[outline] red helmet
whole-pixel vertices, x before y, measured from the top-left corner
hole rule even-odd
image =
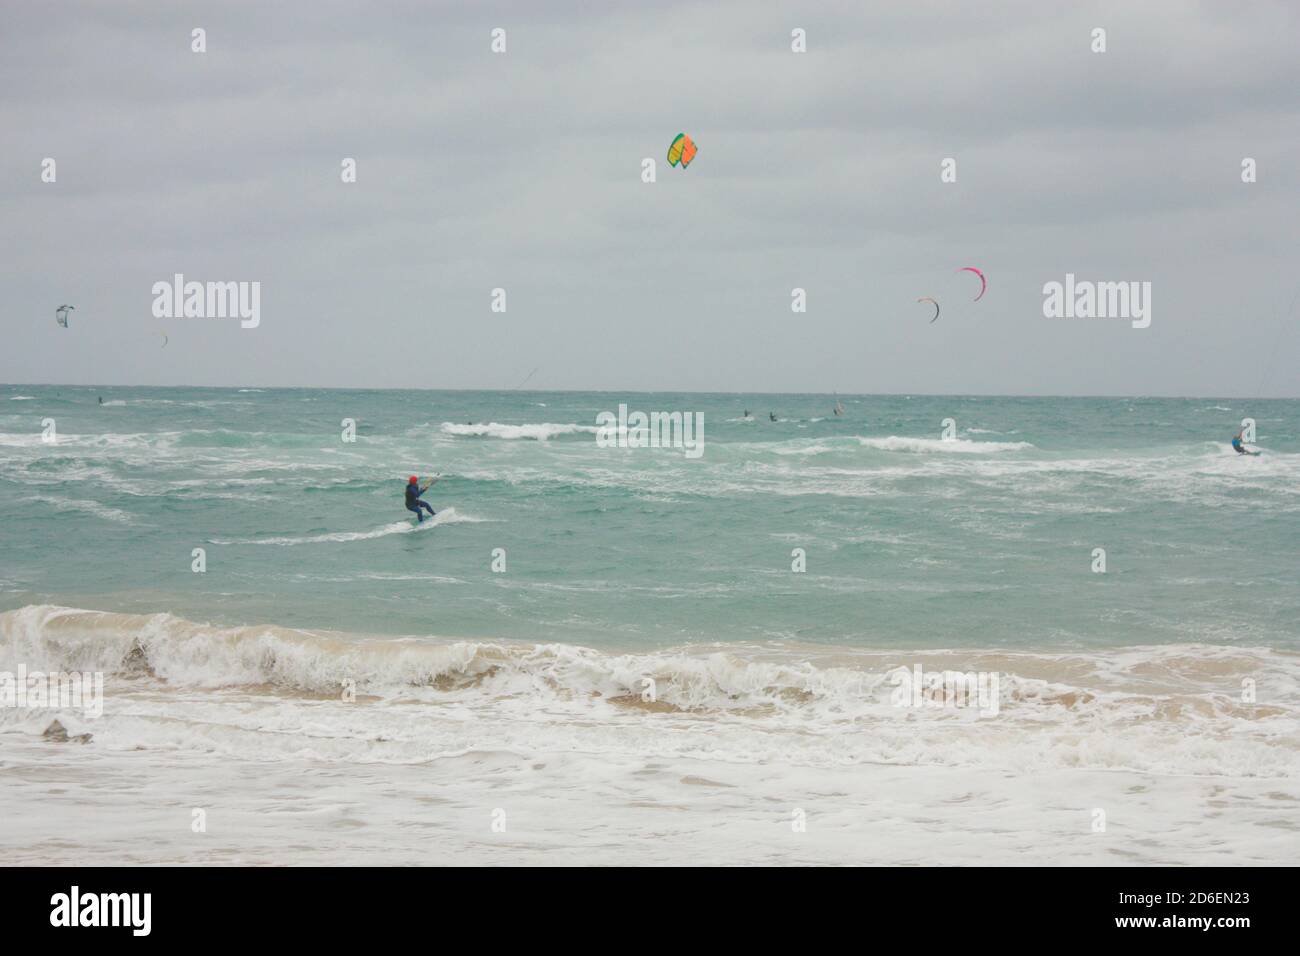
[[[408,480],[408,484],[416,484],[418,481],[418,477],[414,475],[411,475]]]

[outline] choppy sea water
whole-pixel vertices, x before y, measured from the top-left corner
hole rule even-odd
[[[104,714],[0,709],[0,837],[32,861],[74,853],[95,859],[406,862],[674,862],[709,855],[721,862],[1282,862],[1294,858],[1300,826],[1300,402],[1228,399],[1040,399],[842,396],[840,417],[830,396],[0,387],[0,668],[103,671]],[[618,407],[702,414],[704,450],[598,447],[595,415]],[[997,708],[898,706],[898,682],[915,669],[997,675]],[[440,517],[418,528],[400,500],[406,474],[443,474],[428,496]],[[1233,455],[1228,441],[1247,416],[1256,420],[1258,458]],[[54,716],[92,742],[55,744],[40,736]],[[196,806],[226,822],[199,838],[189,824]],[[356,421],[356,442],[343,441],[344,419]]]

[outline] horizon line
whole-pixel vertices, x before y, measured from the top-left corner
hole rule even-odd
[[[465,386],[436,388],[426,387],[399,387],[239,384],[227,385],[163,384],[152,385],[13,382],[0,382],[0,388],[72,388],[93,390],[100,389],[215,389],[222,390],[255,389],[266,391],[277,390],[322,390],[345,391],[408,392],[554,393],[617,394],[647,395],[668,394],[731,395],[773,395],[878,398],[907,398],[914,397],[937,398],[1082,399],[1102,398],[1121,399],[1153,399],[1287,401],[1300,399],[1300,395],[1265,396],[1212,394],[1200,395],[1152,393],[1145,394],[1123,393],[1097,393],[1075,394],[1043,393],[1022,394],[983,392],[886,392],[752,391],[657,389],[634,388],[630,389],[536,388]]]

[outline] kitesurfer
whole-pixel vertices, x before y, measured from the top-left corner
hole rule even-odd
[[[432,518],[436,513],[429,503],[421,499],[422,495],[436,482],[437,478],[432,478],[422,486],[419,485],[417,476],[411,475],[405,489],[405,507],[416,514],[419,522],[424,520],[423,510],[427,510]]]

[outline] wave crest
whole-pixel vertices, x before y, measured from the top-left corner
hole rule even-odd
[[[459,424],[444,422],[441,426],[442,433],[463,437],[488,437],[509,440],[527,439],[545,441],[561,435],[578,434],[597,434],[598,427],[571,423],[544,423],[513,425],[493,422],[482,424]]]
[[[975,441],[967,439],[934,439],[899,436],[891,436],[884,438],[857,437],[861,445],[883,451],[921,453],[976,454],[991,454],[1031,449],[1035,446],[1027,442],[1007,442]]]

